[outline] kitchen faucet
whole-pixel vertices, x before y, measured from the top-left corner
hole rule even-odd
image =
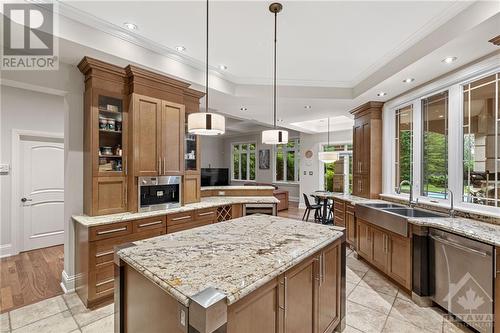
[[[450,195],[450,203],[449,216],[453,218],[455,217],[454,202],[454,195],[452,191],[448,188],[445,189],[445,194],[447,191]]]
[[[413,201],[413,186],[411,182],[407,180],[402,180],[399,185],[396,189],[396,193],[399,194],[401,193],[401,186],[405,184],[409,185],[410,186],[409,195],[409,200],[408,204],[410,208],[412,208],[418,203],[418,199],[415,201]]]

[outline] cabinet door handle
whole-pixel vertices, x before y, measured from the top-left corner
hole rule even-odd
[[[163,161],[163,174],[166,174],[166,159],[164,156]]]
[[[322,256],[322,283],[324,283],[325,279],[326,265],[325,254],[323,251]]]
[[[174,218],[173,217],[172,221],[177,221],[182,220],[189,219],[192,217],[189,215],[187,216],[180,217]]]
[[[127,229],[127,227],[123,227],[119,228],[113,229],[108,230],[100,231],[97,232],[97,235],[102,235],[109,234],[117,232],[126,231]]]
[[[287,281],[287,277],[285,275],[284,280],[284,316],[286,319],[287,315],[287,285],[288,285]]]
[[[161,174],[161,158],[158,158],[158,173]]]
[[[96,258],[98,258],[112,254],[114,254],[114,251],[113,250],[109,250],[111,251],[102,252],[95,255]]]
[[[164,222],[160,220],[160,221],[149,222],[147,223],[139,224],[138,227],[139,228],[155,225],[161,224]]]

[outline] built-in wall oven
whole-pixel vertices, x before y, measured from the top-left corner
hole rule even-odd
[[[139,212],[159,210],[180,207],[181,189],[181,176],[159,176],[157,177],[139,177],[138,182],[138,201]]]

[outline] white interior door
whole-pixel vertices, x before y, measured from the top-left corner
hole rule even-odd
[[[22,221],[22,230],[23,244],[20,251],[24,251],[61,244],[64,240],[64,146],[61,139],[54,139],[46,138],[35,141],[32,138],[20,141],[20,161],[21,173],[19,178],[20,182],[20,221]]]

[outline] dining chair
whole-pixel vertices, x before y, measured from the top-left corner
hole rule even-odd
[[[311,211],[314,210],[314,221],[316,222],[320,219],[321,215],[321,207],[323,207],[319,204],[311,204],[308,197],[304,192],[303,194],[304,200],[306,207],[302,220],[308,221],[309,217]]]

